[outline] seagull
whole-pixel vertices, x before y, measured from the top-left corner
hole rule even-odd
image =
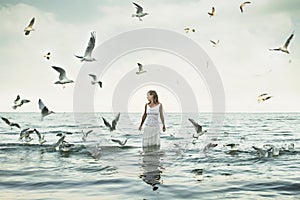
[[[240,6],[240,9],[243,14],[243,8],[246,4],[250,4],[252,2],[248,1],[245,1],[247,2],[243,2]]]
[[[120,116],[120,111],[116,116],[114,120],[112,122],[112,126],[103,116],[102,118],[104,122],[105,126],[107,126],[108,127],[110,131],[114,131],[116,128],[116,126]]]
[[[51,111],[49,111],[49,110],[44,104],[41,99],[39,99],[38,104],[39,104],[39,108],[41,111],[41,120],[43,120],[43,118],[55,112]]]
[[[122,147],[125,145],[128,139],[128,138],[124,141],[123,142],[117,139],[110,139],[114,142],[117,143]]]
[[[187,119],[192,123],[195,129],[198,134],[197,136],[193,134],[193,137],[196,138],[197,138],[207,132],[206,130],[204,131],[202,131],[202,126],[200,125],[192,119],[191,118]]]
[[[30,137],[30,133],[31,135],[34,131],[33,129],[27,128],[25,129],[24,129],[20,132],[19,141],[24,141],[23,138],[25,138],[25,142],[29,142],[34,139]]]
[[[63,85],[63,88],[65,88],[64,84],[71,83],[75,82],[74,81],[69,79],[66,77],[66,73],[64,69],[60,68],[61,67],[52,66],[52,68],[56,70],[59,74],[59,81],[57,81],[53,84],[59,84]]]
[[[38,136],[40,145],[41,145],[47,141],[44,139],[44,133],[43,135],[36,129],[34,129],[34,131],[37,135]]]
[[[133,2],[132,2],[136,7],[137,11],[136,9],[136,14],[132,14],[132,17],[138,17],[140,22],[141,21],[142,21],[141,17],[143,17],[147,15],[149,15],[149,13],[144,13],[143,11],[143,7],[142,7],[139,5]]]
[[[219,44],[219,40],[216,41],[216,42],[212,40],[209,41],[212,43],[213,47],[215,47]]]
[[[60,138],[53,146],[54,149],[58,149],[56,148],[59,147],[62,143],[64,140],[66,136],[64,135],[63,134]]]
[[[14,126],[20,129],[21,128],[19,124],[11,122],[6,118],[2,117],[1,118],[5,123],[11,127],[11,130],[13,126]]]
[[[45,55],[44,56],[48,61],[50,59],[51,53],[49,52]]]
[[[258,102],[261,103],[273,97],[274,96],[269,96],[267,95],[269,94],[265,93],[258,96]]]
[[[274,51],[281,51],[285,53],[289,54],[289,52],[287,48],[288,48],[288,46],[290,43],[294,35],[294,31],[289,37],[285,43],[283,47],[281,47],[273,49],[269,49],[269,50]]]
[[[268,157],[269,156],[269,152],[272,150],[272,146],[270,149],[266,150],[253,146],[251,147],[254,148],[256,150],[260,157]]]
[[[207,13],[211,16],[209,17],[215,16],[215,9],[216,8],[212,7],[212,12],[211,13],[209,12]]]
[[[11,107],[14,109],[18,108],[16,107],[20,107],[25,103],[29,103],[30,101],[31,100],[23,99],[21,100],[19,95],[17,95],[16,99],[14,101],[14,105]]]
[[[91,61],[96,61],[96,59],[92,57],[91,56],[93,50],[95,46],[96,34],[96,32],[94,31],[92,31],[91,34],[90,40],[89,40],[87,48],[86,48],[84,56],[79,56],[75,55],[76,57],[81,59],[81,62],[86,61],[93,62]]]
[[[138,67],[139,67],[139,71],[135,73],[139,75],[140,74],[147,72],[147,71],[143,69],[143,65],[141,63],[137,63]]]
[[[86,139],[89,133],[93,132],[93,130],[89,130],[88,132],[84,133],[83,134],[82,139],[85,143],[86,141]]]
[[[100,81],[98,81],[97,76],[92,74],[89,74],[89,77],[90,75],[93,79],[91,82],[92,85],[99,84],[100,88],[102,88],[102,82]]]
[[[217,146],[219,144],[212,143],[210,143],[206,145],[203,150],[204,153],[207,153],[210,148],[213,148]]]
[[[195,32],[195,29],[192,29],[188,27],[184,29],[186,33],[191,32],[189,31]]]
[[[35,18],[33,17],[30,22],[28,26],[24,29],[25,35],[29,35],[30,32],[35,30],[32,28],[35,21]]]

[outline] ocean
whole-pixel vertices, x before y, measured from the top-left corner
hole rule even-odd
[[[165,113],[167,131],[161,133],[161,148],[142,149],[142,131],[137,131],[141,118],[141,113],[121,114],[116,130],[111,132],[105,127],[101,117],[105,117],[111,123],[116,113],[84,113],[75,115],[71,113],[56,113],[48,116],[41,122],[39,113],[1,113],[0,115],[19,124],[21,129],[15,127],[11,128],[1,120],[0,125],[0,199],[7,200],[14,199],[43,200],[66,199],[79,200],[86,199],[258,199],[300,199],[300,113],[225,113],[223,125],[213,133],[210,132],[212,113],[191,114],[187,113]],[[31,133],[31,142],[19,141],[20,131],[25,128],[35,128],[45,136],[46,142],[40,146],[37,134]],[[196,138],[194,126],[187,120],[182,119],[192,118],[209,131]],[[67,150],[52,147],[61,136],[56,135],[65,133],[65,141],[71,144]],[[122,146],[111,140],[116,139],[123,141],[128,138],[126,145]],[[204,147],[210,143],[218,145],[204,151]],[[83,133],[92,130],[86,138],[86,142],[82,140]],[[264,154],[258,153],[253,146],[261,149]],[[131,125],[125,125],[129,118]],[[232,149],[228,144],[236,144]],[[278,151],[278,155],[274,153],[274,149]]]

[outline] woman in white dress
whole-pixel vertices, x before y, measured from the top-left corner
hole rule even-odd
[[[155,146],[159,147],[160,145],[160,137],[159,116],[163,125],[162,129],[164,133],[166,129],[165,125],[163,113],[163,108],[161,103],[159,102],[157,93],[153,90],[149,90],[147,94],[147,98],[149,102],[145,105],[145,109],[140,126],[139,125],[139,130],[141,130],[144,123],[145,121],[145,124],[143,136],[143,147],[148,147]]]

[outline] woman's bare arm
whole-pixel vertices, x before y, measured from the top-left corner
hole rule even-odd
[[[145,106],[144,114],[143,114],[141,123],[139,129],[140,131],[142,128],[142,126],[147,116],[146,110],[147,108],[147,103]]]
[[[163,112],[162,104],[160,104],[160,109],[159,107],[160,114],[160,118],[163,125],[163,130],[165,133],[166,127],[165,129],[165,124]]]

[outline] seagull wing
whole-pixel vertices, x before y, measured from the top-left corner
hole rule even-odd
[[[201,126],[196,122],[192,119],[189,118],[188,120],[192,123],[195,128],[197,132],[197,133],[202,132],[202,126]]]
[[[41,99],[40,98],[38,102],[39,106],[39,109],[42,110],[43,110],[43,109],[45,106]]]
[[[36,129],[34,129],[34,131],[37,135],[40,141],[42,138],[41,133]]]
[[[260,97],[264,96],[269,94],[268,93],[264,93],[258,96]]]
[[[30,102],[30,100],[24,99],[22,99],[21,102],[21,104],[28,103]]]
[[[19,124],[17,123],[11,123],[11,126],[14,126],[20,129],[21,128]]]
[[[133,3],[136,7],[137,11],[135,12],[138,14],[143,12],[143,7],[142,7],[139,5],[133,2]]]
[[[143,69],[143,65],[141,63],[137,63],[139,68],[139,71],[142,71]]]
[[[30,22],[28,26],[28,27],[32,27],[35,21],[35,17],[33,17]]]
[[[14,104],[18,104],[19,99],[20,101],[20,96],[18,94],[15,100],[14,99]]]
[[[66,136],[65,135],[61,137],[53,146],[55,148],[61,144],[64,140]]]
[[[285,44],[284,43],[284,48],[287,48],[294,35],[294,34],[293,32],[287,40]]]
[[[93,81],[97,81],[97,76],[92,74],[89,74],[89,77],[90,75],[93,79]]]
[[[85,57],[87,56],[91,57],[92,52],[95,46],[96,34],[96,33],[94,30],[92,33],[91,31],[91,36],[89,42],[88,41],[88,45],[87,47],[84,55]]]
[[[120,111],[116,116],[114,120],[112,122],[112,129],[115,130],[116,128],[117,122],[119,121],[120,113]]]
[[[216,42],[212,40],[210,40],[211,43],[215,45],[216,45]]]
[[[66,78],[66,74],[65,70],[59,67],[53,66],[51,67],[56,70],[58,73],[59,71],[60,76],[59,74],[59,79],[62,80]]]
[[[108,127],[111,131],[112,129],[112,127],[108,121],[103,117],[102,118],[104,123],[106,127]]]
[[[12,124],[11,123],[7,118],[1,117],[2,120],[8,125]]]
[[[119,144],[120,145],[122,145],[122,142],[120,140],[116,139],[111,139],[112,141]]]

